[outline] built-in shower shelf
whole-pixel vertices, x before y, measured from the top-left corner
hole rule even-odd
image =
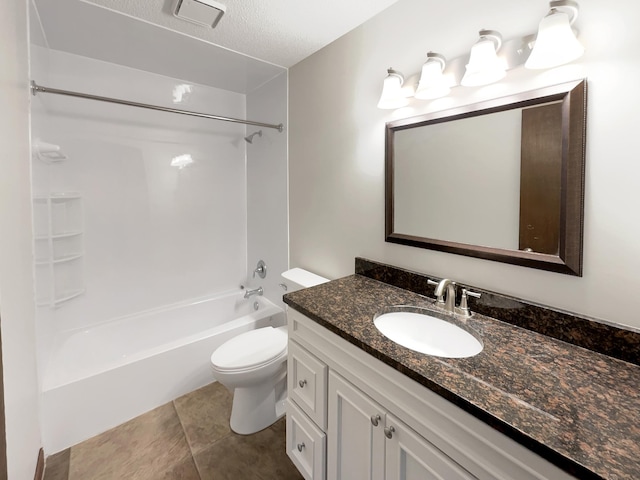
[[[54,258],[53,261],[54,264],[66,262],[68,262],[79,259],[83,257],[83,254],[79,253],[81,254],[78,254],[70,255],[58,258]]]
[[[49,236],[50,235],[39,235],[34,238],[37,240],[46,240],[53,239],[53,240],[71,237],[81,235],[84,233],[81,231],[71,231],[69,232],[61,233]]]
[[[83,257],[82,252],[77,254],[63,256],[51,259],[42,259],[36,260],[36,265],[48,265],[51,263],[56,264],[61,263],[68,262],[79,259]]]
[[[75,291],[67,292],[55,299],[54,304],[54,306],[58,305],[65,302],[77,297],[83,294],[86,291],[83,289]]]
[[[83,229],[82,196],[76,192],[64,192],[34,196],[34,214],[36,282],[36,305],[55,307],[84,293],[83,270]]]
[[[79,192],[66,192],[61,193],[56,193],[49,195],[49,199],[50,197],[53,201],[57,200],[81,199],[82,198]]]
[[[52,302],[47,299],[41,299],[36,301],[37,307],[56,307],[61,304],[77,297],[85,293],[85,289],[81,289],[76,291],[66,292],[58,297]]]

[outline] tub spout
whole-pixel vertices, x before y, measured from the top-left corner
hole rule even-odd
[[[251,290],[247,290],[244,295],[244,299],[249,298],[254,295],[263,295],[263,289],[260,285],[260,287]]]

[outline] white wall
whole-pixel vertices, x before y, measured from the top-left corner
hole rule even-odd
[[[263,286],[266,297],[283,307],[282,297],[283,291],[279,284],[283,282],[279,275],[288,268],[287,156],[288,123],[287,118],[287,74],[284,73],[247,95],[247,119],[273,124],[283,123],[285,127],[283,132],[267,128],[247,126],[247,134],[262,129],[262,137],[255,136],[251,145],[247,145],[248,253],[248,274],[250,279],[248,285],[253,288]],[[260,259],[264,260],[268,268],[266,279],[251,278],[252,273]]]
[[[0,309],[1,323],[8,472],[8,479],[25,480],[34,478],[38,452],[41,445],[39,419],[39,394],[36,370],[35,343],[35,314],[33,300],[33,276],[29,144],[29,92],[27,3],[22,0],[0,1],[0,43],[2,50],[0,57],[0,142],[3,151],[0,160]]]
[[[83,210],[82,221],[84,257],[69,267],[70,273],[87,290],[84,294],[59,305],[57,309],[39,308],[39,331],[46,340],[41,343],[41,364],[46,366],[46,346],[56,333],[91,326],[117,317],[238,288],[246,276],[246,185],[244,125],[235,124],[40,93],[34,100],[43,104],[34,116],[34,137],[60,145],[67,159],[50,165],[34,159],[34,189],[36,193],[78,192],[82,196]],[[194,84],[191,95],[181,103],[173,104],[173,87],[185,81],[34,46],[34,64],[48,67],[46,80],[51,87],[239,118],[245,115],[245,95]],[[181,169],[171,164],[173,157],[190,154],[194,163]],[[68,264],[59,264],[53,268],[62,270]]]
[[[386,68],[391,66],[409,75],[418,72],[430,49],[453,59],[468,52],[481,27],[499,30],[506,39],[534,32],[549,3],[505,0],[441,2],[402,0],[368,22],[290,69],[290,215],[291,263],[333,278],[353,273],[354,256],[361,256],[440,276],[628,326],[640,327],[640,317],[634,314],[636,293],[640,288],[640,227],[635,220],[640,199],[640,164],[637,160],[635,117],[640,101],[637,79],[640,74],[640,58],[637,54],[640,36],[633,19],[640,15],[640,6],[631,0],[601,1],[583,0],[577,26],[587,54],[574,65],[546,72],[513,71],[500,84],[476,89],[456,88],[451,97],[430,103],[415,101],[409,108],[394,112],[376,109]],[[385,121],[486,99],[586,75],[589,83],[584,248],[584,276],[580,278],[384,242],[384,127]]]

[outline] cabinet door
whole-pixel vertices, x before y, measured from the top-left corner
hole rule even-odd
[[[387,414],[384,432],[386,440],[385,450],[386,480],[468,480],[476,478],[465,470],[433,445],[391,414]]]
[[[328,419],[327,440],[327,480],[384,480],[384,435],[382,431],[384,426],[385,414],[380,406],[333,371],[329,371]]]

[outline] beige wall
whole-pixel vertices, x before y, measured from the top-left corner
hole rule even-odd
[[[33,292],[29,133],[29,97],[27,3],[23,0],[3,0],[0,4],[0,46],[0,143],[2,150],[0,157],[0,314],[1,318],[8,470],[8,478],[16,480],[33,479],[38,452],[41,444],[39,421],[39,396],[36,369],[35,342],[35,318]]]
[[[565,68],[545,72],[513,71],[502,83],[479,89],[455,88],[450,98],[430,103],[416,101],[406,110],[394,112],[375,108],[387,67],[391,66],[408,75],[418,72],[430,49],[453,59],[469,51],[480,28],[497,29],[507,39],[534,32],[549,3],[545,1],[508,0],[436,2],[401,0],[394,6],[290,69],[290,263],[335,279],[353,272],[354,256],[362,256],[488,289],[621,324],[640,327],[635,301],[640,285],[640,225],[637,221],[640,199],[636,112],[640,106],[640,91],[636,85],[640,74],[640,58],[637,54],[640,32],[632,20],[640,15],[640,5],[630,0],[603,1],[583,0],[577,25],[587,53],[580,61]],[[589,82],[584,253],[584,276],[579,278],[384,242],[384,123],[393,119],[445,108],[586,76]]]

